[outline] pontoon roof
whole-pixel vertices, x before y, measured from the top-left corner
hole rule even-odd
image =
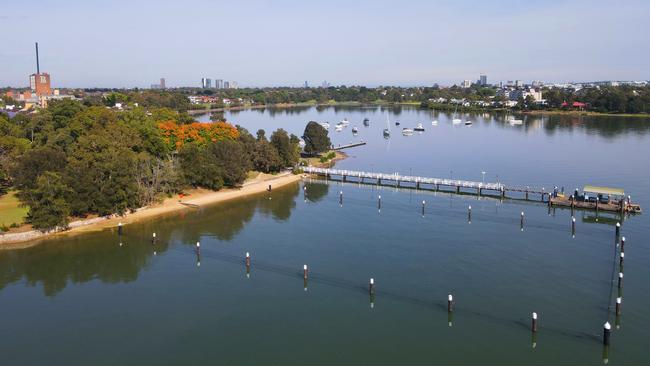
[[[607,195],[624,196],[625,194],[623,189],[617,188],[606,187],[598,186],[594,186],[588,185],[583,188],[584,193],[585,192],[600,194]]]

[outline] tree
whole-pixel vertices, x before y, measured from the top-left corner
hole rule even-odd
[[[46,230],[58,227],[66,227],[68,223],[68,217],[70,214],[70,206],[64,198],[70,194],[70,189],[65,185],[62,178],[58,173],[50,172],[46,172],[38,177],[35,188],[30,196],[28,218],[27,219],[35,229]]]
[[[286,131],[280,128],[272,133],[271,137],[270,142],[277,152],[281,160],[283,167],[293,166],[298,162],[299,158],[299,154],[295,148],[292,144],[288,134]]]
[[[305,152],[311,155],[316,154],[327,151],[331,146],[331,142],[328,136],[328,131],[322,126],[318,123],[314,121],[310,121],[307,125],[304,132],[303,137],[305,144]]]
[[[182,147],[179,153],[180,162],[182,171],[185,178],[188,183],[194,186],[199,186],[214,190],[220,189],[224,184],[223,176],[223,171],[210,152],[207,147],[194,144],[187,144]]]
[[[139,196],[136,173],[136,154],[133,149],[142,144],[136,132],[121,124],[114,123],[104,128],[98,126],[80,138],[69,156],[65,174],[66,182],[75,193],[68,198],[73,215],[82,215],[93,213],[103,215],[114,213],[122,214],[128,210],[140,207]]]
[[[261,140],[256,143],[253,153],[252,161],[254,170],[267,173],[276,172],[282,169],[283,163],[276,149],[266,140]]]
[[[231,140],[223,140],[218,142],[208,145],[208,149],[212,154],[217,164],[221,169],[224,184],[231,187],[240,186],[244,181],[250,168],[250,162],[243,146],[240,142]]]
[[[266,140],[265,131],[263,129],[259,129],[256,134],[257,141]]]
[[[14,184],[19,188],[26,191],[35,187],[38,177],[43,173],[47,171],[59,173],[63,171],[66,165],[66,156],[64,152],[57,148],[51,147],[38,147],[24,153],[18,160],[18,162],[13,172]]]

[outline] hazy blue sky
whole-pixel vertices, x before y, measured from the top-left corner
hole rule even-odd
[[[326,80],[333,84],[408,85],[452,84],[463,79],[477,79],[480,73],[487,73],[489,81],[512,80],[578,81],[612,79],[650,79],[650,0],[599,1],[555,0],[353,1],[287,1],[213,1],[34,0],[30,1],[4,1],[0,9],[0,85],[27,86],[29,74],[35,71],[34,41],[40,42],[41,70],[50,72],[54,86],[113,87],[147,86],[166,76],[168,86],[198,85],[202,76],[238,81],[241,86],[279,85],[301,85],[306,79],[313,85]]]

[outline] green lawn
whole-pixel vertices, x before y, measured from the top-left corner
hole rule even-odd
[[[22,224],[29,208],[19,206],[20,203],[16,196],[16,192],[12,191],[0,197],[0,226],[9,226],[14,223],[18,224]]]

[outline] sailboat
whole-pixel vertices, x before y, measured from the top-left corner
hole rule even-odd
[[[412,130],[417,131],[421,132],[426,130],[424,128],[422,124],[423,123],[418,123],[414,129]]]
[[[383,130],[383,134],[384,138],[389,138],[390,136],[390,125],[388,115],[387,113],[387,123],[386,126],[388,127]]]
[[[452,122],[454,125],[459,124],[462,122],[461,119],[456,118],[456,114],[458,106],[458,104],[456,104],[456,105],[453,117]]]
[[[431,122],[432,126],[437,126],[438,125],[438,121],[436,120],[435,120]]]

